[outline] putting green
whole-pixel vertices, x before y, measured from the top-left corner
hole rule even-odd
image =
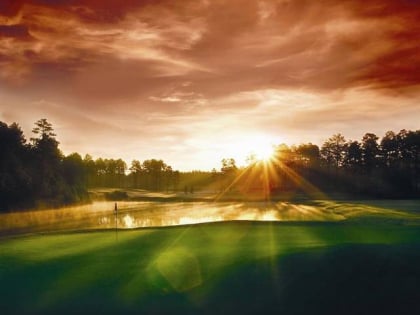
[[[312,306],[312,314],[335,312],[342,307],[341,314],[358,308],[344,307],[350,298],[354,305],[373,311],[380,305],[388,305],[381,313],[389,314],[399,302],[411,311],[416,305],[415,296],[420,273],[420,230],[417,225],[325,222],[312,223],[236,222],[221,222],[198,225],[119,231],[117,240],[114,230],[105,231],[35,235],[0,239],[0,307],[2,314],[78,314],[82,313],[153,314],[239,313],[250,314],[259,312],[276,313],[280,310],[286,313],[306,313],[300,300]],[[371,286],[370,298],[360,294],[366,291],[366,285]],[[335,299],[326,304],[325,299]]]

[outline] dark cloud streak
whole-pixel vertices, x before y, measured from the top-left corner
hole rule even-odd
[[[21,73],[44,70],[41,65],[57,64],[78,76],[78,69],[106,62],[114,63],[114,67],[122,66],[118,72],[127,72],[127,77],[118,79],[130,82],[134,76],[118,59],[127,54],[124,58],[137,59],[140,67],[144,67],[150,78],[161,75],[157,66],[154,73],[149,72],[151,61],[163,64],[175,61],[179,62],[178,67],[192,67],[184,72],[175,70],[175,76],[192,76],[188,79],[200,81],[204,77],[211,89],[213,77],[218,84],[223,80],[240,82],[245,74],[244,86],[234,87],[227,93],[253,88],[253,84],[279,88],[293,86],[314,89],[332,89],[363,85],[395,88],[416,85],[420,83],[418,48],[420,5],[414,1],[321,1],[227,1],[93,1],[84,0],[62,1],[29,0],[25,1],[4,1],[0,8],[0,13],[8,17],[21,14],[20,24],[0,25],[0,38],[11,37],[27,52],[20,55],[12,50],[19,65],[26,64],[29,70]],[[209,72],[205,75],[187,63],[198,65]],[[26,47],[21,42],[30,38],[35,38],[34,42]],[[202,31],[195,33],[193,27],[202,26]],[[200,93],[205,94],[204,88]]]

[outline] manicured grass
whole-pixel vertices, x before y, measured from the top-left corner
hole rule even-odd
[[[223,222],[210,224],[120,231],[117,239],[114,231],[49,234],[0,239],[0,314],[252,314],[260,313],[289,314],[414,314],[420,311],[418,299],[420,276],[420,230],[417,225],[356,223],[323,223]]]

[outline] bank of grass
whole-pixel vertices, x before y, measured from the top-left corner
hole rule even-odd
[[[105,231],[35,235],[0,240],[0,308],[2,314],[228,314],[414,314],[420,311],[418,299],[420,272],[420,229],[416,226],[392,224],[322,223],[225,222],[199,225],[119,231],[117,236],[113,230]]]

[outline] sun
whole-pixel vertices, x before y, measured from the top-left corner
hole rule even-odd
[[[259,161],[265,161],[265,162],[269,161],[273,158],[274,154],[274,149],[273,145],[269,145],[261,144],[262,145],[258,145],[258,147],[254,149],[256,159]]]
[[[274,147],[272,144],[263,142],[261,143],[255,143],[255,146],[252,151],[257,161],[267,162],[271,160],[273,158],[274,154]]]
[[[232,140],[223,144],[223,149],[221,149],[221,158],[229,157],[233,158],[238,166],[249,166],[258,162],[270,162],[274,160],[275,154],[275,149],[278,139],[267,135],[242,134],[229,140]]]
[[[275,152],[275,147],[273,143],[268,139],[264,137],[257,137],[248,142],[247,149],[248,149],[247,154],[247,164],[252,164],[256,162],[270,162],[274,158]]]

